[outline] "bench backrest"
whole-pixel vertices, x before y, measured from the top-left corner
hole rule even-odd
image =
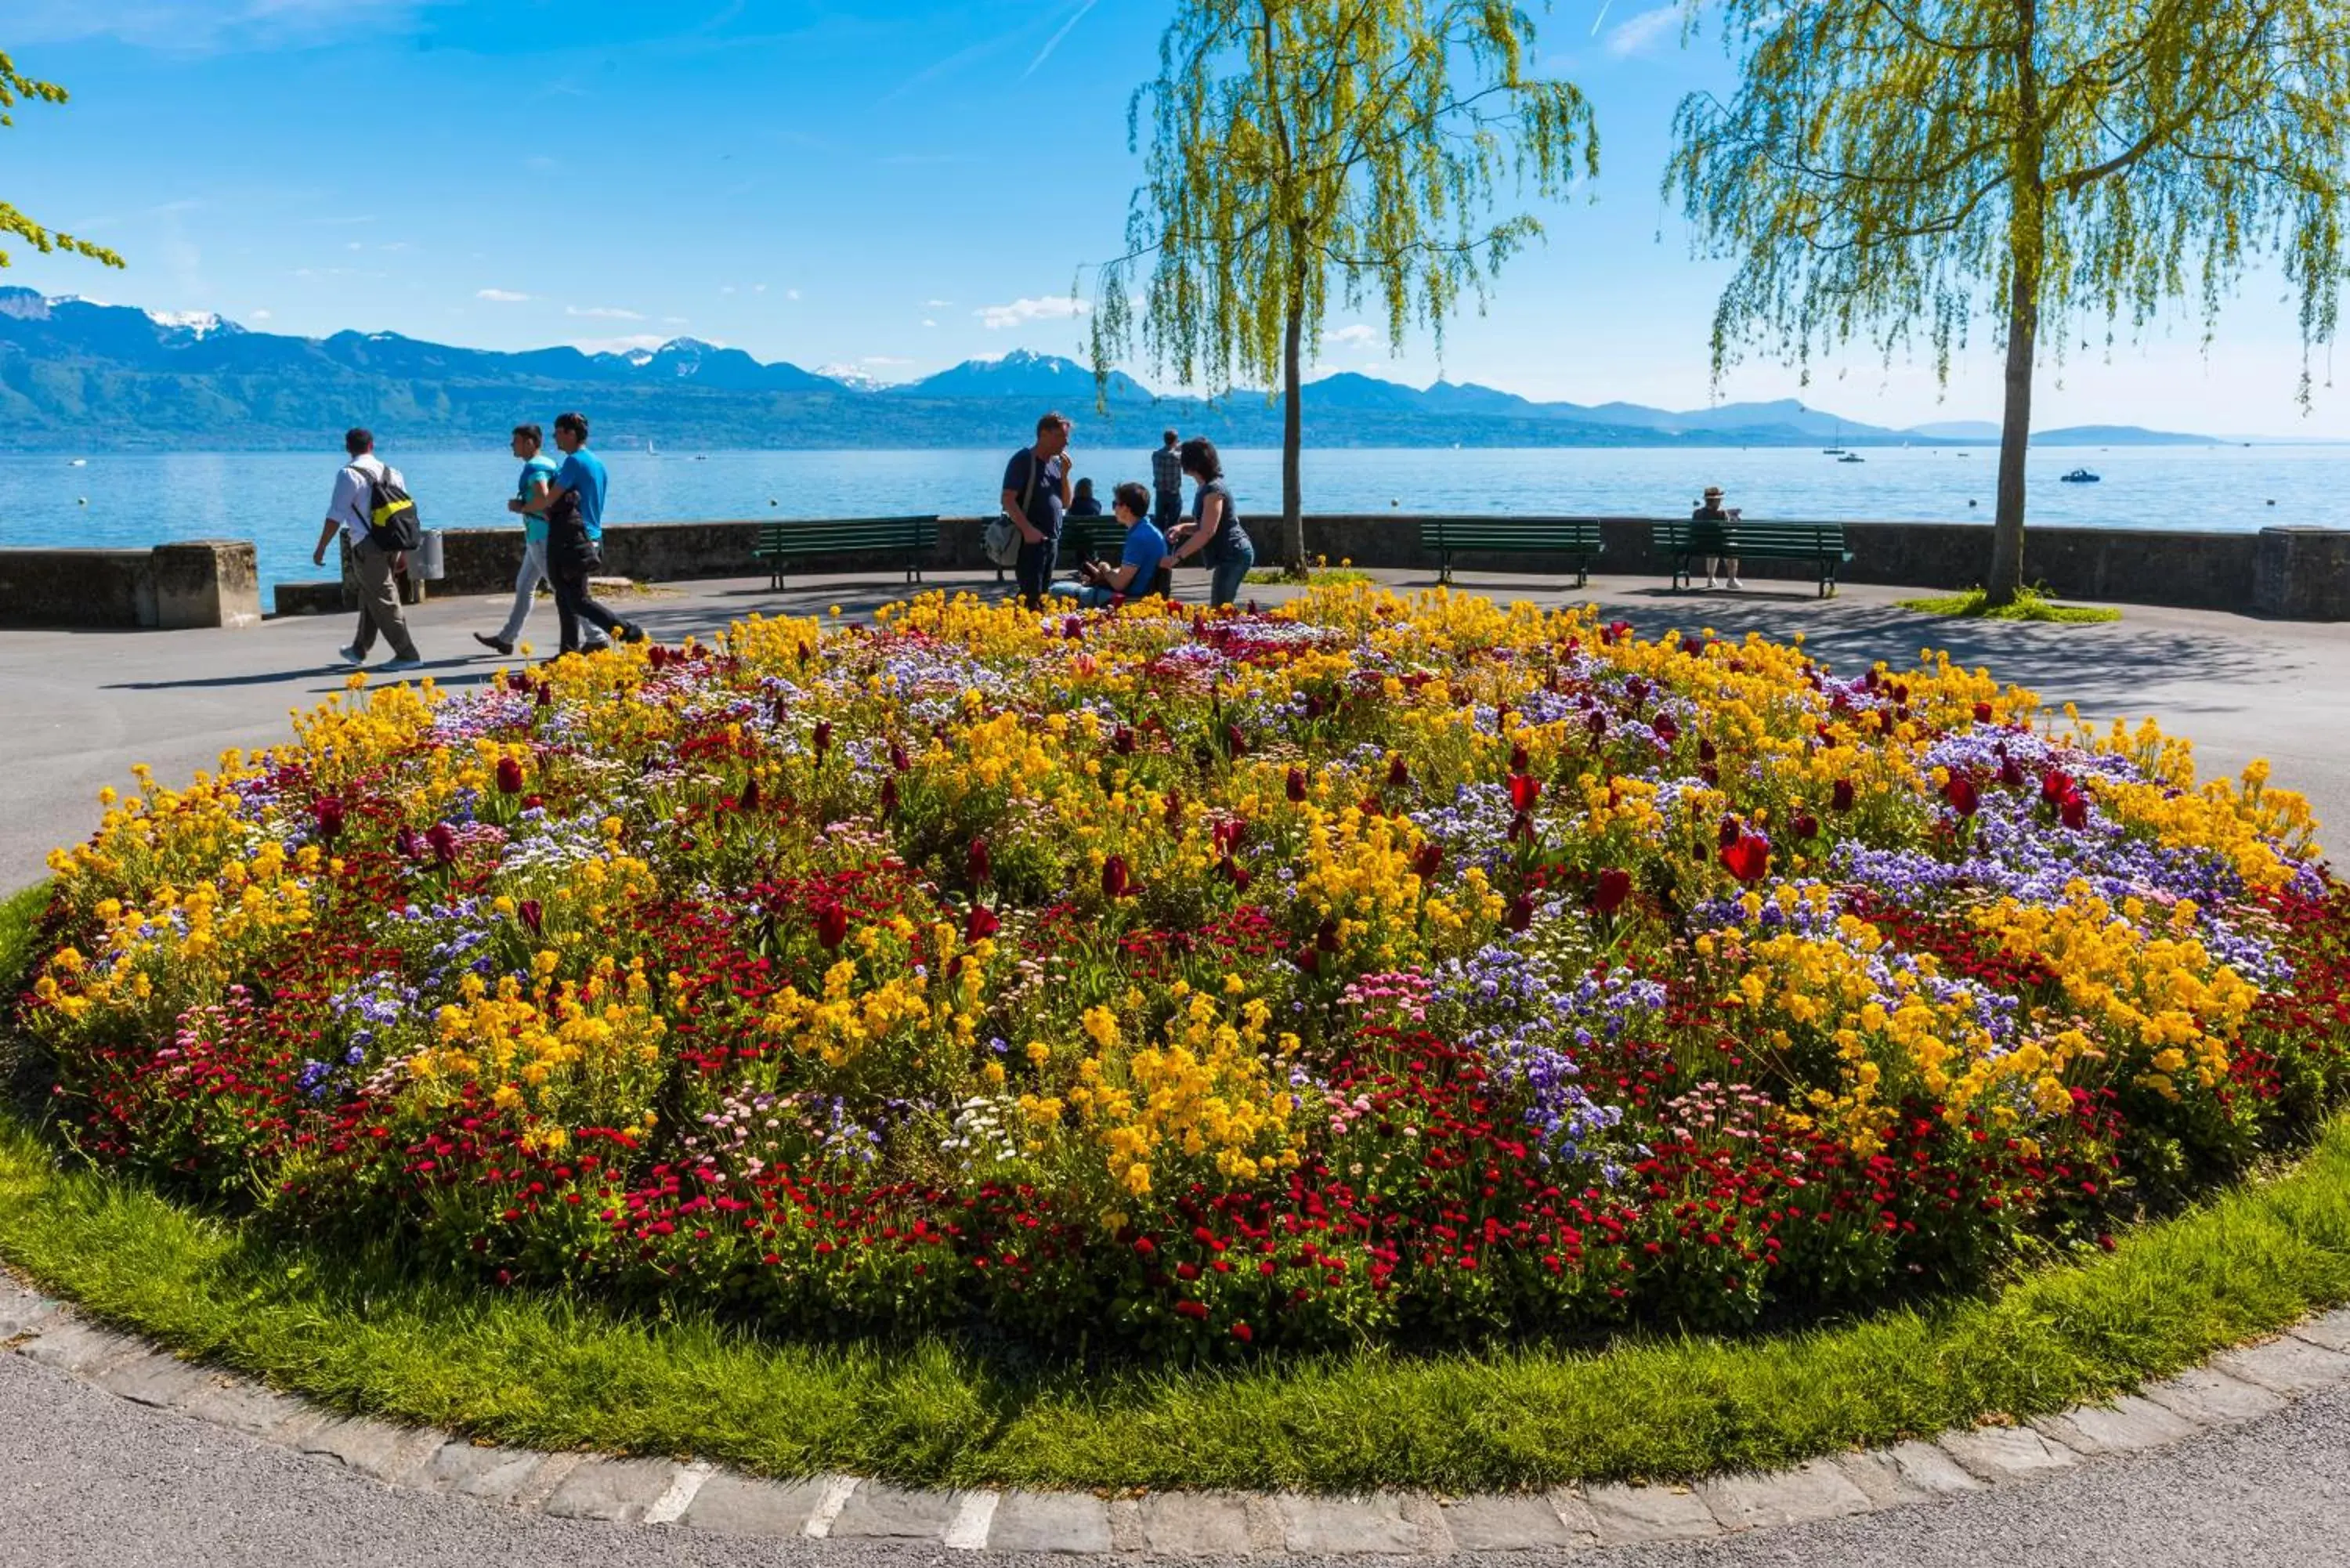
[[[843,553],[863,549],[927,549],[935,545],[940,518],[937,514],[844,519],[767,520],[760,524],[759,548],[763,555],[783,549]]]
[[[1596,517],[1495,515],[1426,516],[1419,519],[1422,548],[1440,550],[1494,549],[1507,551],[1562,550],[1596,553],[1603,545],[1599,518]]]
[[[1727,556],[1787,554],[1842,556],[1846,550],[1844,524],[1837,523],[1756,522],[1742,519],[1725,523],[1672,519],[1659,525],[1659,544],[1665,552]]]

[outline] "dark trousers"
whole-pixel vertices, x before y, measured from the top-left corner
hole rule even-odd
[[[561,652],[571,653],[580,650],[579,622],[584,619],[600,628],[609,637],[619,639],[628,624],[591,597],[588,580],[600,560],[595,554],[568,548],[550,552],[547,568],[557,610]]]
[[[1153,523],[1163,534],[1179,522],[1182,512],[1182,498],[1180,491],[1175,493],[1160,492],[1155,493]]]
[[[1015,576],[1023,600],[1031,609],[1039,608],[1049,587],[1058,552],[1057,535],[1048,535],[1037,543],[1023,542],[1015,566]]]

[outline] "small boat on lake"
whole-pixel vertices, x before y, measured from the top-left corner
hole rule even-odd
[[[77,468],[87,467],[88,460],[84,458],[77,458],[70,461],[69,466]]]
[[[2061,475],[2060,482],[2071,483],[2102,483],[2100,475],[2085,468],[2081,468]]]
[[[1836,460],[1842,463],[1861,463],[1866,461],[1863,456],[1856,452],[1847,452]]]

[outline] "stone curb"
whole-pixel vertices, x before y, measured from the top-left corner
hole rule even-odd
[[[458,1496],[551,1517],[761,1539],[894,1542],[941,1552],[1129,1557],[1427,1557],[1698,1541],[1949,1500],[2169,1445],[2278,1411],[2291,1399],[2350,1385],[2350,1307],[2335,1311],[2105,1406],[2082,1406],[2017,1427],[1991,1427],[1810,1461],[1781,1471],[1714,1475],[1690,1486],[1607,1484],[1529,1494],[1451,1498],[1388,1491],[1357,1497],[1167,1492],[1110,1499],[1085,1492],[933,1491],[847,1476],[768,1481],[695,1461],[539,1452],[359,1417],[336,1417],[250,1380],[213,1372],[93,1324],[0,1274],[0,1345],[114,1397],[237,1430],[400,1489]]]

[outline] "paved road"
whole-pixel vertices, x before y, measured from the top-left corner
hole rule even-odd
[[[238,1433],[119,1399],[69,1376],[12,1355],[0,1355],[0,1568],[88,1564],[99,1568],[276,1568],[287,1563],[384,1568],[434,1564],[533,1568],[593,1562],[608,1568],[777,1564],[855,1568],[956,1559],[934,1547],[732,1541],[682,1529],[610,1526],[552,1520],[462,1499],[392,1489]],[[1572,1562],[1597,1568],[1731,1568],[1776,1563],[1859,1568],[1976,1568],[1988,1562],[2061,1568],[2181,1563],[2210,1568],[2341,1568],[2350,1546],[2350,1391],[2309,1398],[2266,1420],[2134,1459],[2100,1461],[2042,1484],[2007,1487],[1952,1502],[1690,1545],[1581,1552]],[[1548,1559],[1528,1552],[1508,1561],[1544,1568]]]
[[[2350,626],[2268,622],[2233,616],[2129,607],[2120,625],[2076,628],[1951,622],[1896,609],[1901,590],[1859,586],[1824,604],[1801,588],[1674,597],[1651,580],[1596,578],[1588,591],[1560,593],[1523,576],[1462,577],[1461,587],[1506,597],[1607,604],[1648,633],[1711,625],[1727,634],[1806,635],[1816,653],[1838,668],[1912,661],[1929,643],[2097,718],[2153,714],[2196,740],[2206,768],[2233,771],[2258,755],[2274,761],[2277,784],[2311,794],[2324,822],[2350,821]],[[329,661],[350,628],[342,618],[279,619],[245,631],[144,633],[0,630],[0,716],[5,716],[10,765],[0,792],[0,888],[36,878],[51,847],[84,837],[97,823],[96,790],[127,782],[130,763],[146,761],[168,783],[214,764],[224,748],[264,746],[287,738],[287,714],[340,691],[344,671]],[[664,639],[711,632],[750,612],[815,614],[837,605],[852,617],[904,593],[893,579],[806,578],[789,592],[772,593],[762,580],[702,583],[632,607]],[[483,681],[499,662],[473,647],[469,630],[494,627],[505,605],[504,597],[437,601],[411,613],[432,674],[446,686]],[[995,590],[988,578],[948,576],[939,584]],[[544,607],[529,630],[551,640],[553,612]],[[1426,576],[1383,573],[1400,587],[1425,586]]]

